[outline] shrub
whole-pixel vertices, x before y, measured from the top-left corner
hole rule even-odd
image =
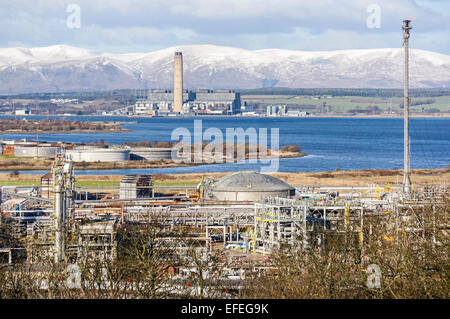
[[[298,152],[298,153],[302,151],[301,147],[298,145],[286,145],[282,147],[281,151],[284,152]]]

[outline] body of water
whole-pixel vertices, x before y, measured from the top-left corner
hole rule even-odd
[[[201,118],[203,130],[212,127],[219,128],[225,136],[226,128],[267,128],[270,141],[270,129],[278,127],[280,147],[287,145],[299,145],[308,156],[301,158],[280,159],[278,171],[285,172],[310,171],[329,171],[338,168],[342,170],[365,169],[394,169],[403,167],[403,120],[399,118],[268,118],[212,117],[210,118]],[[170,141],[172,131],[177,128],[187,128],[194,136],[194,118],[135,118],[113,117],[73,117],[69,120],[110,121],[125,122],[124,127],[133,130],[125,133],[39,134],[39,141],[92,142],[103,140],[112,144],[121,144],[127,142],[136,142],[144,140],[161,141]],[[411,154],[411,168],[443,168],[450,163],[450,118],[414,118],[410,120]],[[225,172],[250,169],[258,169],[269,164],[235,163],[237,164],[218,164],[173,168],[117,170],[113,171],[78,171],[77,174],[104,174],[163,173],[215,172]],[[36,139],[36,134],[2,134],[1,139]],[[26,119],[38,119],[43,117],[31,116]]]

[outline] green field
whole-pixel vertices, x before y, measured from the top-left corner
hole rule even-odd
[[[38,179],[34,180],[0,180],[0,186],[40,186],[40,180]]]
[[[386,111],[390,109],[397,112],[401,110],[400,105],[403,101],[403,98],[399,97],[394,97],[390,98],[380,97],[350,96],[339,96],[328,98],[315,98],[311,96],[281,95],[243,95],[241,100],[251,104],[259,103],[266,104],[284,104],[292,106],[296,105],[301,106],[313,105],[319,110],[324,102],[331,107],[331,112],[348,112],[348,110],[357,109],[364,109],[373,106],[378,106],[381,110]],[[411,98],[411,104],[421,101],[434,100],[432,104],[411,105],[409,109],[413,112],[422,112],[423,107],[425,112],[430,109],[438,109],[442,112],[450,112],[450,96],[440,96],[438,97],[429,97]]]
[[[75,185],[77,186],[75,187],[119,187],[120,181],[76,181]]]

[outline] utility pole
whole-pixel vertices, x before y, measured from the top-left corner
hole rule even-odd
[[[410,25],[411,20],[404,20],[402,30],[403,28],[404,46],[404,168],[403,187],[405,195],[411,193],[411,184],[409,168],[410,168],[410,160],[409,127],[409,87],[409,54],[408,47]]]

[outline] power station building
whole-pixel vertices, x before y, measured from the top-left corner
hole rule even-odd
[[[134,115],[155,116],[167,116],[180,114],[193,115],[205,115],[209,114],[214,115],[232,115],[240,112],[241,108],[240,94],[230,90],[211,90],[207,89],[187,90],[183,90],[183,59],[182,52],[175,52],[174,63],[174,83],[173,90],[148,90],[146,98],[141,96],[135,103],[134,110]]]
[[[239,113],[241,109],[240,93],[237,93],[231,90],[215,90],[200,89],[196,90],[183,90],[182,94],[183,104],[181,109],[181,113],[191,115],[231,115]],[[174,101],[176,94],[170,90],[149,90],[148,94],[146,99],[140,99],[135,102],[134,112],[136,115],[157,116],[165,116],[175,114],[180,112],[175,111]]]

